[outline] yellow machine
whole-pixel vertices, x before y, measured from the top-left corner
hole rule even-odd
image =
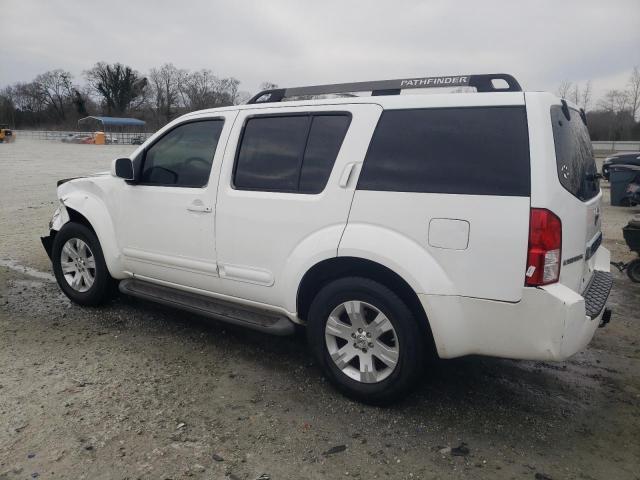
[[[9,129],[7,124],[0,124],[0,143],[6,142],[7,143],[15,141],[15,136],[14,132],[10,129]]]

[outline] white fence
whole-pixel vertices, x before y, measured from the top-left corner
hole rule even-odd
[[[613,142],[607,141],[596,141],[592,142],[593,148],[595,152],[627,152],[640,151],[640,141],[617,141]]]
[[[25,137],[46,140],[62,141],[62,139],[77,135],[80,136],[93,136],[95,132],[67,131],[54,131],[32,130],[13,130],[16,134],[16,138]],[[133,139],[137,141],[141,138],[143,142],[150,134],[143,132],[106,132],[108,142],[119,144],[131,144]]]
[[[640,141],[596,141],[592,142],[594,152],[601,153],[635,151],[640,151]],[[72,135],[81,135],[92,136],[94,132],[60,131],[17,130],[14,130],[17,137],[23,136],[45,140],[55,140],[60,141],[65,137]],[[112,139],[113,143],[130,144],[134,138],[144,140],[151,134],[143,132],[107,132],[108,137]]]

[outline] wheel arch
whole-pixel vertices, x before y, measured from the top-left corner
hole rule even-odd
[[[66,207],[68,214],[70,222],[78,223],[83,225],[90,229],[93,233],[97,235],[96,231],[91,223],[83,214],[76,210],[70,207]]]
[[[427,314],[416,292],[404,278],[389,268],[374,261],[358,257],[333,257],[318,262],[308,270],[302,278],[298,287],[296,304],[298,318],[306,322],[310,306],[315,296],[323,286],[334,280],[350,276],[357,276],[376,281],[384,285],[398,295],[409,308],[417,320],[432,351],[437,352]]]
[[[85,194],[78,196],[73,195],[64,197],[62,201],[68,215],[70,222],[78,223],[84,225],[92,231],[97,237],[104,256],[107,267],[111,276],[120,279],[124,277],[122,261],[112,221],[106,206],[98,197]]]

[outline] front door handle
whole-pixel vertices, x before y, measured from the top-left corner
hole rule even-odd
[[[200,200],[194,200],[187,208],[188,212],[189,211],[205,213],[210,213],[212,212],[212,208],[208,206],[207,206]]]

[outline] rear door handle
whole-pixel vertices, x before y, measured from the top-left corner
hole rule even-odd
[[[188,211],[198,212],[205,213],[210,213],[212,212],[212,208],[208,206],[207,206],[200,200],[196,200],[190,204],[187,208]]]
[[[346,188],[348,185],[350,179],[351,179],[353,171],[355,166],[355,162],[350,162],[352,163],[347,164],[344,169],[340,179],[339,182],[339,186],[342,188]]]

